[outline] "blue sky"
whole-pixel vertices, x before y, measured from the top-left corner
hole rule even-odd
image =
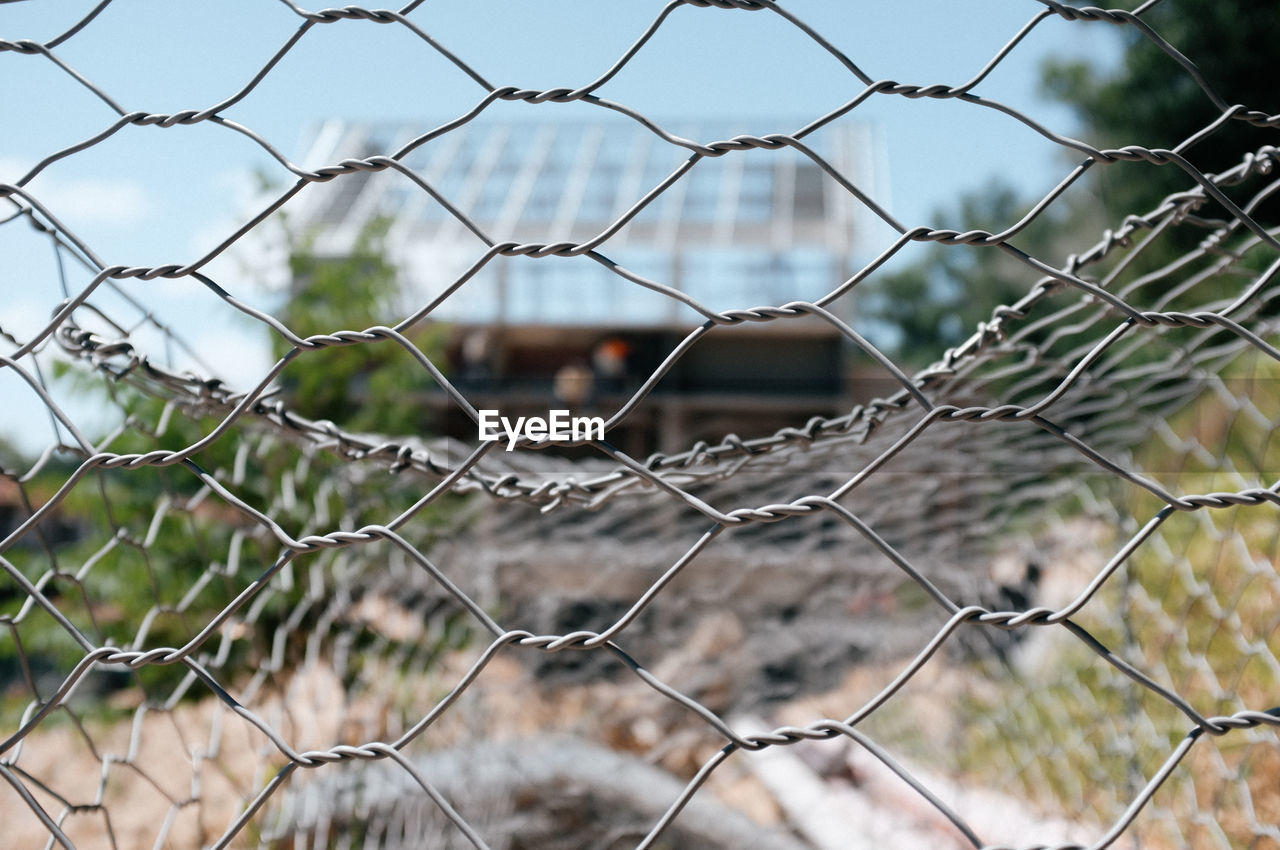
[[[27,186],[107,263],[139,266],[189,262],[212,249],[245,220],[255,172],[286,182],[289,174],[247,138],[207,122],[191,126],[126,128],[100,144],[52,164]],[[853,98],[864,85],[828,54],[776,14],[686,7],[677,8],[631,63],[597,93],[661,120],[733,119],[748,133],[787,132]],[[165,113],[210,107],[242,89],[294,34],[303,20],[280,0],[114,0],[83,30],[54,49],[57,58],[93,82],[125,110]],[[304,155],[307,127],[327,117],[436,123],[468,111],[486,91],[404,26],[346,20],[311,28],[245,99],[221,113],[262,136],[295,161]],[[998,175],[1036,197],[1051,188],[1072,164],[1061,151],[1006,115],[961,103],[877,95],[849,116],[873,124],[881,135],[890,195],[882,200],[903,223],[945,226],[931,211]],[[426,0],[411,11],[409,19],[494,84],[536,89],[579,86],[608,69],[666,5],[650,0],[557,0],[543,3],[488,0]],[[1031,0],[897,0],[890,2],[797,0],[785,6],[840,48],[871,77],[921,85],[969,80],[1043,6]],[[117,117],[110,107],[46,57],[0,51],[0,182],[15,182],[40,159],[105,130]],[[130,281],[127,290],[199,347],[219,350],[218,367],[234,384],[248,385],[267,367],[266,337],[191,280]],[[974,91],[1017,108],[1061,133],[1076,130],[1070,113],[1038,97],[1038,68],[1047,55],[1082,55],[1102,62],[1117,55],[1118,27],[1053,20],[1044,22]],[[24,226],[0,226],[0,311],[5,329],[17,333],[40,325],[61,298],[48,242]],[[86,0],[35,1],[0,3],[0,39],[49,41],[97,5]],[[205,270],[232,292],[263,304],[278,296],[258,253],[241,251],[218,258]],[[584,104],[497,103],[485,115],[494,119],[589,117],[594,109]],[[0,374],[0,400],[26,406],[36,401],[11,375]]]

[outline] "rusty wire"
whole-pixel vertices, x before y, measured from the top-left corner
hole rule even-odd
[[[842,740],[887,766],[968,845],[991,848],[969,811],[935,793],[910,729],[923,721],[906,694],[967,635],[1048,633],[1043,668],[1001,667],[997,691],[954,691],[951,772],[972,779],[1000,747],[1013,764],[992,783],[1021,783],[1030,806],[1062,809],[1082,838],[1017,835],[1018,846],[1109,847],[1125,840],[1259,846],[1278,837],[1274,763],[1278,640],[1262,601],[1280,599],[1273,567],[1277,486],[1267,479],[1268,361],[1280,360],[1274,304],[1280,242],[1251,212],[1275,191],[1276,146],[1241,151],[1237,167],[1206,175],[1183,154],[1193,141],[1236,122],[1274,131],[1280,119],[1217,92],[1135,12],[1066,6],[1049,0],[976,77],[956,87],[876,80],[783,5],[767,0],[674,0],[604,75],[573,89],[498,87],[430,36],[430,8],[294,10],[303,23],[247,86],[219,103],[165,114],[128,110],[58,57],[108,3],[48,43],[0,39],[0,50],[52,62],[120,116],[84,142],[53,152],[0,192],[11,209],[3,225],[35,227],[54,246],[66,292],[38,333],[14,337],[0,363],[28,384],[55,423],[49,448],[30,466],[4,473],[21,513],[0,543],[5,593],[0,622],[19,671],[0,715],[0,770],[7,802],[55,846],[135,846],[119,824],[136,800],[115,792],[122,772],[144,777],[165,819],[149,843],[221,847],[362,839],[384,846],[503,846],[503,823],[465,799],[477,786],[448,754],[457,721],[499,657],[604,656],[715,744],[686,781],[600,845],[654,847],[667,835],[691,841],[721,816],[695,812],[712,777],[744,754]],[[397,345],[474,421],[476,408],[410,336],[458,286],[388,325],[304,337],[226,289],[205,268],[313,184],[395,169],[440,202],[486,246],[474,269],[505,256],[591,258],[617,271],[617,286],[642,285],[695,308],[704,319],[607,424],[626,420],[676,360],[717,327],[818,317],[883,366],[900,390],[835,417],[640,459],[593,440],[598,458],[569,465],[527,438],[516,452],[405,435],[367,435],[297,414],[273,389],[280,373],[303,354],[346,345]],[[611,265],[609,239],[688,170],[654,187],[622,218],[586,242],[518,243],[484,230],[401,160],[506,100],[545,105],[577,102],[619,113],[697,160],[788,147],[808,157],[900,235],[862,269],[813,300],[715,311],[672,287]],[[182,266],[109,266],[28,185],[50,164],[100,145],[125,127],[202,124],[245,135],[297,178],[210,253]],[[747,675],[736,698],[716,707],[641,664],[689,638],[662,612],[672,595],[729,608],[747,596],[701,565],[729,563],[744,576],[772,576],[770,558],[796,563],[807,593],[874,607],[910,587],[924,599],[891,629],[884,621],[816,634],[801,657],[881,631],[882,646],[865,657],[894,672],[841,714],[749,732],[729,712],[759,707],[761,679]],[[951,99],[1005,113],[1082,160],[1025,218],[999,233],[906,227],[803,141],[874,96]],[[311,29],[352,20],[402,27],[471,77],[482,94],[474,108],[396,150],[305,169],[222,112],[245,99]],[[848,103],[792,132],[704,141],[680,138],[640,111],[597,95],[683,4],[781,15],[864,86]],[[1051,18],[1128,27],[1163,46],[1219,110],[1219,118],[1176,149],[1100,148],[1042,127],[1020,111],[976,94],[984,79],[1033,28]],[[830,310],[912,242],[1003,252],[1027,267],[1027,292],[926,368],[908,373]],[[289,350],[254,388],[230,388],[209,351],[207,372],[173,367],[140,339],[183,341],[117,285],[124,280],[192,279],[275,334]],[[1065,261],[1025,255],[1017,236],[1090,171],[1125,161],[1183,171],[1185,189],[1091,237]],[[540,552],[598,568],[604,582],[631,583],[619,606],[589,628],[532,629],[503,616],[511,563],[536,563]],[[90,438],[48,390],[54,353],[91,379],[166,403],[161,422],[133,418],[104,438]],[[1087,570],[1064,598],[1018,608],[993,601],[991,572],[958,567],[1004,556],[1030,545]],[[539,789],[576,778],[600,793],[637,797],[657,779],[570,761],[539,732],[538,743],[509,748],[512,787]],[[1255,468],[1196,434],[1176,433],[1189,412],[1212,407],[1264,445]],[[138,699],[111,728],[76,695],[105,670],[127,676]],[[314,682],[329,683],[348,723],[316,735],[292,701]],[[39,752],[63,752],[72,738],[91,754],[94,780],[74,791]],[[1203,234],[1196,250],[1155,270],[1129,274],[1166,234],[1189,228]],[[41,677],[26,643],[40,621],[75,663]],[[57,523],[95,509],[89,552],[59,548]],[[113,592],[156,595],[141,620],[109,623]],[[1072,752],[1091,732],[1044,720],[1056,711],[1073,720],[1110,715],[1109,739]],[[160,499],[128,517],[117,489],[148,474]],[[166,557],[207,564],[196,587],[164,588]],[[143,563],[152,587],[120,587],[103,574],[128,557]],[[157,751],[169,747],[193,765],[189,788],[174,790]],[[169,416],[204,423],[200,439],[165,448]],[[1168,444],[1169,469],[1142,469],[1152,433]],[[180,620],[183,642],[154,644],[150,631],[167,618]],[[1091,546],[1049,547],[1054,526],[1075,527]],[[1192,766],[1190,801],[1155,796]],[[763,625],[746,643],[763,654],[786,631]],[[227,599],[199,621],[194,601],[220,585]],[[1082,762],[1107,763],[1112,750],[1126,750],[1122,777]],[[211,446],[234,445],[234,464],[207,466]],[[419,620],[394,639],[386,624],[397,610]],[[1207,628],[1233,648],[1208,651],[1193,636]],[[441,636],[457,626],[473,636],[445,652]],[[730,817],[719,821],[725,842],[746,829]],[[253,741],[232,759],[231,726]],[[168,668],[181,673],[155,687],[145,675]],[[1215,764],[1191,756],[1228,741]],[[223,536],[183,535],[214,521]],[[1225,602],[1213,594],[1214,579],[1234,588]],[[405,676],[385,692],[388,664]],[[110,292],[128,306],[96,306]],[[118,452],[125,437],[149,447]],[[166,740],[158,715],[180,731]],[[1183,588],[1162,598],[1162,580]]]

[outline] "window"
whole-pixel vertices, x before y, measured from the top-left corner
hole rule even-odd
[[[824,185],[824,172],[813,162],[802,162],[796,166],[793,203],[794,214],[797,219],[815,219],[822,218],[825,212]]]

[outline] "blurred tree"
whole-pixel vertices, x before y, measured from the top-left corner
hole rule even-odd
[[[395,342],[374,342],[304,353],[280,376],[290,407],[305,417],[331,420],[348,429],[395,435],[419,435],[424,422],[423,395],[431,387],[431,377]],[[401,299],[397,267],[387,254],[385,239],[390,221],[375,218],[359,235],[350,254],[336,257],[322,256],[315,252],[312,237],[291,237],[290,256],[292,294],[281,315],[285,323],[302,336],[391,324]],[[434,325],[412,331],[408,336],[436,365],[442,363],[443,327]],[[282,356],[290,346],[277,336],[274,343],[276,356]]]
[[[991,318],[992,309],[1024,295],[1039,277],[1036,272],[994,248],[932,246],[910,267],[880,276],[863,289],[859,309],[871,324],[889,328],[887,346],[900,362],[916,367],[932,361],[973,333],[978,322]],[[1075,109],[1087,140],[1102,148],[1136,144],[1151,148],[1173,148],[1213,122],[1222,113],[1189,72],[1136,27],[1123,27],[1126,48],[1120,66],[1112,73],[1078,60],[1049,60],[1042,69],[1044,92]],[[1268,6],[1250,6],[1242,0],[1170,0],[1144,11],[1143,20],[1198,67],[1209,87],[1227,102],[1274,114],[1280,113],[1280,88],[1275,85],[1275,46],[1280,43],[1280,15]],[[1107,228],[1117,228],[1126,216],[1151,212],[1168,194],[1195,186],[1193,179],[1177,166],[1126,162],[1092,168],[1089,178],[1093,193],[1071,189],[1010,243],[1033,256],[1058,266],[1069,252],[1091,245]],[[934,216],[934,226],[962,231],[977,229],[997,232],[1016,222],[1032,203],[998,181],[966,195]],[[1234,120],[1184,151],[1192,163],[1207,174],[1228,169],[1265,144],[1280,144],[1276,130]],[[1130,276],[1156,268],[1195,248],[1208,232],[1200,227],[1174,228],[1130,267]],[[1265,227],[1280,225],[1280,198],[1274,198],[1252,213]],[[1226,192],[1240,203],[1259,189],[1256,180],[1247,186]],[[1255,253],[1244,260],[1246,267],[1269,263],[1268,258]],[[1200,214],[1220,218],[1209,203]]]
[[[958,345],[974,333],[979,323],[990,320],[994,306],[1013,303],[1029,292],[1043,274],[997,248],[934,244],[926,246],[916,262],[899,270],[878,276],[863,290],[858,310],[873,323],[887,329],[887,346],[899,364],[918,367],[938,359],[946,349]],[[993,180],[983,189],[960,196],[954,207],[936,212],[933,226],[963,231],[976,230],[999,232],[1019,221],[1029,207],[1008,184]],[[1076,209],[1060,207],[1048,209],[1009,242],[1025,252],[1041,259],[1056,260],[1068,222],[1080,214]]]
[[[1046,94],[1073,108],[1092,143],[1105,148],[1136,144],[1151,148],[1174,148],[1218,118],[1222,111],[1179,63],[1136,27],[1124,27],[1124,59],[1113,73],[1078,60],[1049,60],[1043,69],[1043,88]],[[1276,84],[1276,53],[1280,38],[1280,15],[1273,6],[1237,0],[1170,0],[1144,11],[1142,20],[1196,66],[1210,88],[1229,105],[1239,104],[1272,115],[1280,113],[1280,88]],[[1104,205],[1115,216],[1145,213],[1170,193],[1189,187],[1189,177],[1177,166],[1125,163],[1099,169],[1099,192]],[[1275,128],[1261,128],[1235,119],[1184,152],[1191,162],[1206,173],[1217,173],[1240,163],[1244,152],[1280,142]],[[1265,213],[1274,225],[1277,211],[1275,203]]]
[[[281,555],[275,536],[209,493],[189,468],[146,468],[96,470],[71,492],[52,516],[6,555],[32,581],[44,581],[45,593],[91,643],[142,649],[183,646]],[[312,457],[301,445],[246,420],[193,456],[193,461],[244,500],[296,533],[319,533],[383,522],[409,508],[421,495],[420,483],[407,476],[387,477],[365,487],[344,477],[346,461],[322,452]],[[306,417],[329,419],[350,430],[399,435],[421,433],[420,396],[431,379],[402,347],[385,341],[304,353],[290,364],[281,380],[289,409]],[[361,234],[350,257],[319,258],[310,239],[289,237],[294,290],[279,316],[302,336],[394,323],[399,295],[397,270],[385,251],[386,222],[379,221]],[[156,386],[114,380],[112,375],[60,362],[54,373],[80,396],[96,398],[128,417],[128,426],[105,448],[125,455],[195,445],[220,424],[223,413],[175,401]],[[287,621],[286,653],[300,648],[329,600],[336,553],[300,557],[230,622],[246,624],[221,663],[235,674],[251,670],[275,649],[272,644]],[[18,708],[42,695],[83,657],[83,650],[61,625],[37,608],[21,616],[28,594],[0,571],[0,618],[18,618],[0,637],[0,701],[9,694]],[[9,487],[29,504],[9,496],[10,517],[0,512],[0,531],[17,524],[51,496],[79,464],[79,458],[54,458],[35,479],[19,484],[15,470],[27,466],[12,448],[0,442],[0,487]],[[144,666],[133,677],[150,699],[166,701],[188,674],[184,666]],[[412,337],[436,363],[440,361],[439,332],[428,328]],[[419,535],[428,534],[446,509],[438,503],[415,520]],[[359,570],[375,550],[359,547],[345,552],[344,571]],[[275,352],[283,356],[289,345],[276,335]],[[75,534],[50,535],[51,528],[74,527]],[[300,569],[313,573],[307,582],[292,577]]]

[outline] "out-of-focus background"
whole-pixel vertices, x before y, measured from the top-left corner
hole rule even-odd
[[[22,846],[858,847],[887,841],[945,846],[1280,847],[1275,724],[1277,649],[1273,451],[1277,243],[1274,61],[1280,18],[1233,4],[1171,1],[1109,11],[1031,2],[786,4],[738,2],[417,2],[397,12],[242,3],[106,2],[0,4],[0,115],[12,130],[0,149],[0,402],[0,808]],[[477,409],[530,418],[558,408],[607,421],[605,440],[489,448],[477,435]]]

